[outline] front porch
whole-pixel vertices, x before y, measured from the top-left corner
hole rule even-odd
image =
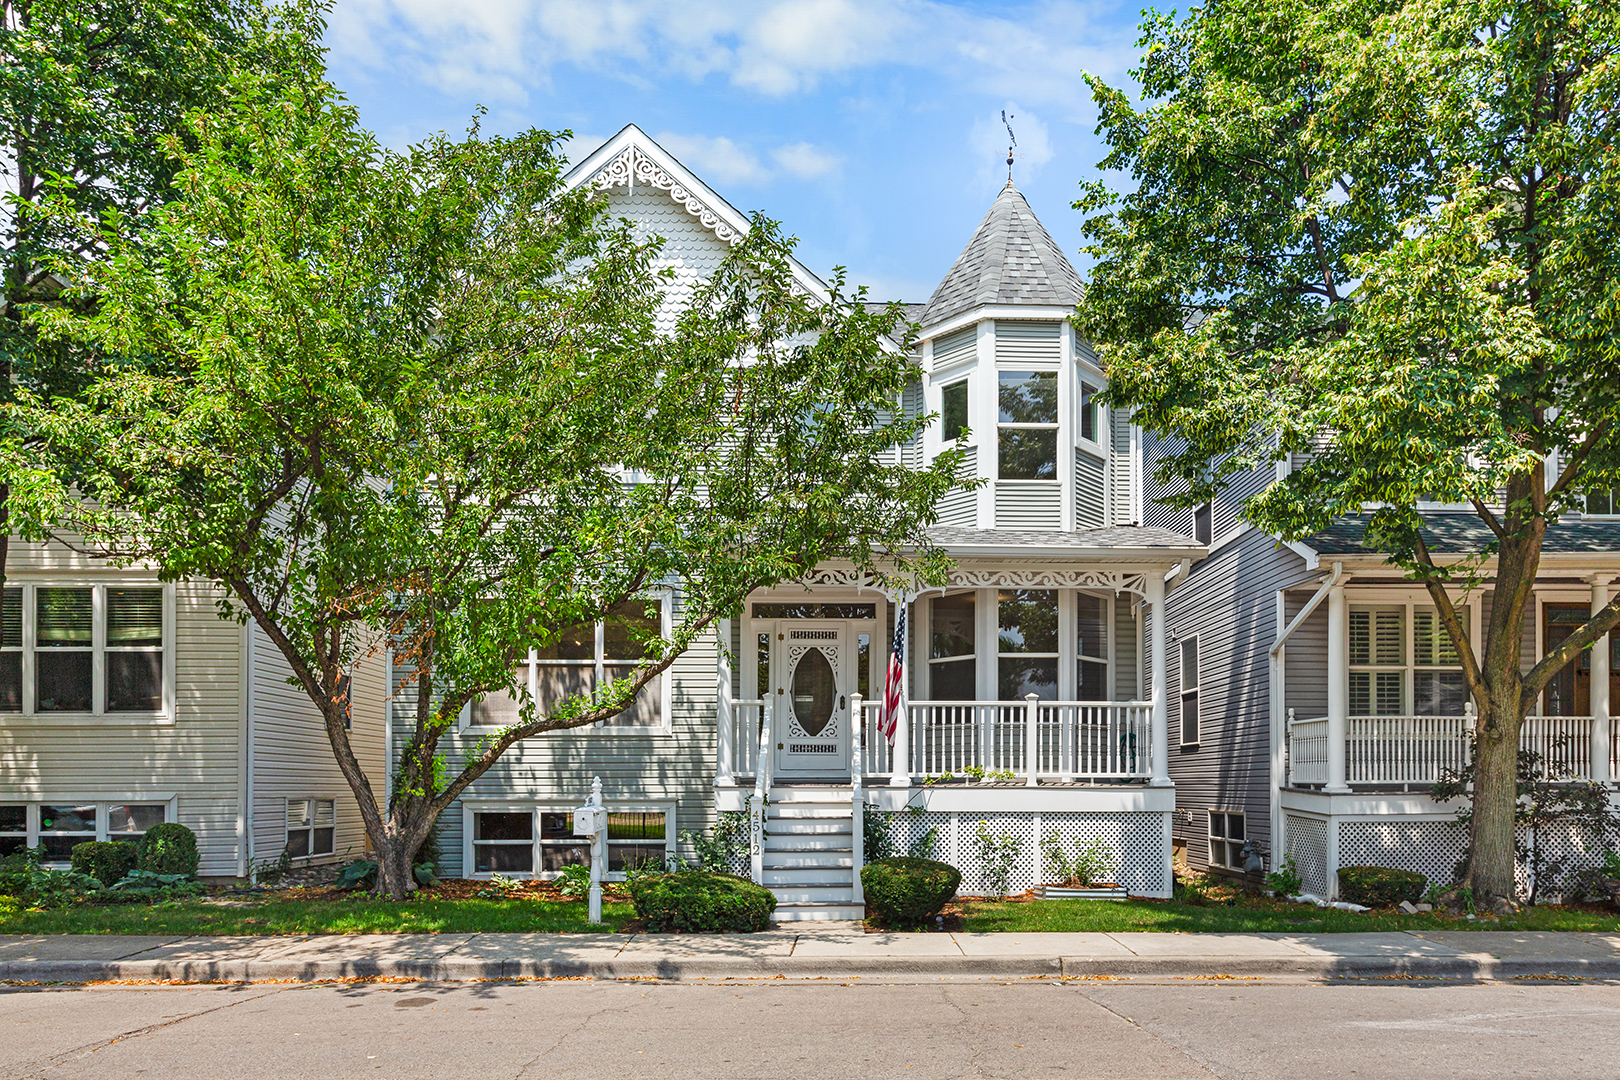
[[[1169,738],[1165,682],[1149,675],[1166,669],[1165,596],[1203,550],[1167,530],[1109,529],[1087,533],[1002,535],[951,529],[956,567],[950,585],[915,595],[886,594],[853,576],[823,571],[814,582],[753,597],[741,618],[725,628],[717,678],[716,809],[751,814],[751,875],[779,892],[779,917],[846,917],[862,900],[859,876],[869,842],[901,854],[927,852],[962,869],[964,893],[994,891],[979,831],[1018,851],[1007,868],[1007,886],[1017,892],[1045,881],[1043,842],[1104,842],[1116,855],[1118,881],[1135,894],[1169,897],[1173,787],[1168,776]],[[897,627],[908,701],[888,737],[879,729],[880,703]]]

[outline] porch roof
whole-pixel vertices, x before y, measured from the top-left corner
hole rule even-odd
[[[952,553],[969,556],[1002,555],[1024,558],[1047,558],[1070,559],[1092,555],[1114,560],[1133,557],[1175,561],[1185,558],[1197,561],[1206,556],[1209,550],[1191,538],[1172,530],[1158,527],[1124,526],[1074,530],[1019,530],[932,526],[927,531],[930,540]]]
[[[1430,551],[1438,555],[1466,555],[1480,551],[1495,539],[1488,525],[1473,513],[1435,512],[1423,515],[1423,538]],[[1620,521],[1563,521],[1548,525],[1542,552],[1547,555],[1571,555],[1620,554]],[[1354,515],[1342,519],[1304,542],[1321,555],[1383,555],[1363,542],[1370,515]]]

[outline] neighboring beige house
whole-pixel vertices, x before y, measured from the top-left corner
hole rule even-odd
[[[289,668],[261,631],[218,617],[215,588],[203,582],[160,583],[153,572],[113,567],[60,546],[12,540],[7,566],[0,637],[0,856],[24,846],[44,845],[52,861],[65,863],[72,846],[85,840],[130,838],[161,821],[179,821],[197,833],[204,877],[246,877],[254,863],[277,859],[284,850],[319,864],[363,851],[366,835],[354,800],[336,765],[317,712],[300,689],[288,683]],[[354,675],[352,735],[356,752],[378,792],[384,791],[384,654],[359,665]]]

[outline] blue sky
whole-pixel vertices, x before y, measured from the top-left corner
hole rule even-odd
[[[879,299],[924,301],[959,252],[1005,179],[1006,136],[999,113],[1011,113],[1020,146],[1013,177],[1053,236],[1078,265],[1080,218],[1068,205],[1103,154],[1083,70],[1124,86],[1135,61],[1139,6],[1073,2],[954,4],[925,0],[762,0],[752,3],[659,3],[625,0],[337,0],[328,37],[331,73],[385,143],[401,147],[434,130],[461,131],[479,103],[491,110],[485,126],[504,133],[531,127],[575,131],[575,161],[631,121],[641,126],[738,209],[764,211],[801,239],[800,259],[820,273],[842,264]]]

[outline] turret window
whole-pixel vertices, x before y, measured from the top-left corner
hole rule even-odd
[[[1058,433],[1057,376],[1056,372],[1002,371],[998,373],[998,474],[1001,479],[1024,480],[1055,480],[1057,476],[1057,443]]]
[[[966,379],[944,387],[942,391],[942,435],[945,442],[953,442],[967,432],[969,427],[968,414],[968,383]]]

